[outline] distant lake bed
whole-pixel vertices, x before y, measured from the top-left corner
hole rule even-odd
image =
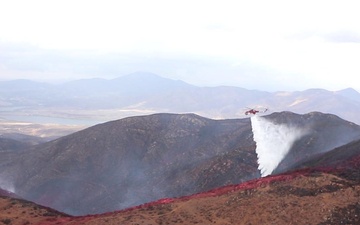
[[[8,115],[0,115],[0,117],[6,120],[13,121],[26,122],[40,124],[51,124],[72,125],[81,125],[90,126],[105,122],[107,121],[101,121],[93,119],[89,119],[69,118],[54,117],[48,116],[26,115],[10,115],[6,114]]]

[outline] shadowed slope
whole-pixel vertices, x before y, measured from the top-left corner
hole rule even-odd
[[[316,224],[321,225],[360,224],[360,206],[359,202],[360,184],[360,142],[358,141],[323,154],[319,167],[312,167],[305,169],[249,181],[238,185],[227,186],[202,193],[176,199],[166,199],[118,212],[105,214],[100,216],[91,216],[83,218],[76,218],[69,220],[69,224],[100,224],[105,221],[109,224],[217,224]],[[331,156],[336,156],[332,161]],[[339,152],[345,151],[344,155]]]
[[[33,224],[50,224],[57,220],[57,224],[59,224],[60,218],[70,218],[70,216],[52,209],[38,205],[34,203],[21,199],[16,198],[15,194],[10,194],[5,191],[0,190],[0,224],[18,225]]]
[[[176,197],[197,193],[230,184],[236,184],[259,177],[255,147],[249,119],[219,120],[212,120],[192,114],[156,114],[148,116],[131,117],[98,125],[59,139],[36,146],[22,153],[7,155],[0,158],[0,177],[15,188],[17,194],[25,198],[73,215],[93,214],[118,210],[163,198]],[[298,158],[289,160],[287,164],[282,164],[284,171],[291,169],[294,164],[324,151],[323,146],[331,147],[330,143],[340,143],[339,141],[353,140],[356,132],[360,132],[358,126],[330,115],[318,113],[300,115],[287,112],[273,114],[268,117],[274,121],[291,124],[302,127],[322,124],[314,127],[313,136],[306,136],[296,144],[306,143],[295,148],[301,150]],[[344,136],[337,136],[338,127],[343,127]],[[327,141],[328,136],[333,139]],[[345,136],[348,131],[351,135]]]
[[[300,162],[296,167],[304,169],[245,182],[239,181],[238,183],[183,197],[161,199],[155,202],[148,203],[116,212],[80,217],[69,217],[65,216],[57,219],[49,219],[40,224],[165,224],[292,224],[359,224],[359,219],[360,206],[358,202],[360,190],[360,141],[354,141],[335,149],[305,157],[305,162]],[[249,173],[252,168],[251,164],[238,155],[254,154],[254,149],[250,143],[248,152],[246,147],[227,152],[216,157],[209,157],[209,163],[197,161],[192,161],[191,165],[197,165],[189,169],[183,168],[189,181],[198,179],[198,184],[207,185],[214,182],[221,182],[226,183],[227,171],[233,171],[231,176],[236,176],[236,172],[247,166],[236,167],[240,165],[249,165]],[[167,127],[179,119],[183,120],[180,133],[183,134],[185,127],[189,126],[188,119],[197,125],[199,120],[208,125],[212,121],[192,115],[166,115],[162,114],[139,118],[143,120],[166,120]],[[52,157],[64,157],[64,149],[70,151],[65,142],[59,148],[59,156],[53,153]],[[93,128],[84,131],[87,135],[105,131],[99,126]],[[62,199],[54,193],[62,188],[60,188],[49,194],[41,196],[48,200],[55,198]],[[315,121],[321,121],[321,118],[327,118],[327,124],[332,124],[331,116],[318,114]],[[296,120],[301,121],[310,115],[301,116],[293,114],[288,114]],[[126,124],[130,123],[133,129],[138,118],[128,118]],[[109,128],[109,124],[117,127],[125,121],[115,121],[103,126]],[[164,185],[166,180],[178,176],[182,172],[172,173],[172,177],[166,177],[160,185]],[[167,184],[174,191],[183,180],[179,179],[179,183]],[[98,192],[92,191],[92,197],[96,193],[107,201],[112,200]],[[92,204],[92,207],[104,206],[99,196],[98,204]],[[158,130],[167,131],[162,135],[169,134],[169,130],[156,126]],[[163,164],[159,170],[167,171],[168,167]],[[47,151],[55,151],[50,149],[51,143],[46,143]],[[96,177],[97,170],[93,170],[93,177]],[[45,177],[37,176],[36,178],[41,181]],[[77,197],[82,192],[78,192],[72,196]],[[240,134],[247,136],[247,132],[242,131]],[[76,147],[80,143],[70,142]],[[130,129],[128,127],[121,125],[122,129]],[[193,168],[206,168],[206,170],[198,170]],[[146,186],[143,191],[154,186]],[[83,200],[87,201],[87,196],[83,195]],[[228,121],[235,125],[236,120]],[[153,178],[159,180],[153,172]],[[63,139],[54,142],[59,144]],[[65,138],[75,138],[71,135]],[[101,153],[96,158],[102,158]],[[284,120],[285,116],[277,119]],[[230,160],[237,157],[237,161]],[[47,168],[54,168],[47,164]],[[82,184],[87,184],[84,179]],[[182,138],[176,135],[177,139]],[[123,189],[116,189],[115,192]],[[323,132],[320,128],[319,133]],[[317,134],[320,139],[321,135]]]
[[[151,225],[162,224],[272,224],[316,224],[320,225],[359,224],[360,220],[359,214],[360,210],[359,198],[360,188],[360,178],[359,174],[360,166],[360,142],[355,142],[344,147],[348,153],[342,157],[339,153],[342,147],[323,155],[322,167],[314,167],[283,174],[267,177],[246,182],[241,184],[222,187],[206,192],[184,197],[172,199],[163,199],[117,212],[79,217],[71,217],[61,214],[38,213],[30,212],[28,221],[43,221],[37,223],[46,225],[57,224],[84,224],[88,225],[103,224],[147,224]],[[0,209],[0,213],[6,212],[10,215],[16,215],[17,210],[9,204],[7,207]],[[18,216],[11,221],[15,224],[20,220]],[[329,155],[338,155],[334,161],[330,159]],[[17,203],[11,200],[15,208]],[[34,205],[33,209],[40,209]],[[3,201],[0,197],[0,206]],[[24,214],[28,215],[26,210]]]
[[[289,112],[283,112],[279,113],[276,113],[263,117],[277,124],[286,124],[301,130],[304,134],[293,143],[288,153],[284,157],[273,173],[274,174],[288,171],[297,165],[309,159],[318,154],[327,152],[337,147],[344,145],[360,138],[360,126],[351,122],[342,119],[332,114],[325,114],[318,112],[313,112],[301,115]]]
[[[178,115],[172,114],[157,114],[152,116],[132,117],[95,126],[60,139],[40,145],[22,154],[4,168],[3,177],[15,177],[14,184],[17,192],[26,198],[71,214],[84,214],[105,212],[140,204],[161,198],[186,195],[207,190],[227,184],[238,183],[258,176],[250,123],[249,119],[237,120],[211,120],[191,114]],[[242,170],[242,174],[237,173]]]

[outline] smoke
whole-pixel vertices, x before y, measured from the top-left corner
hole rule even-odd
[[[14,193],[15,193],[15,188],[13,184],[0,177],[0,188],[7,191]]]
[[[273,171],[279,164],[286,155],[292,146],[295,141],[305,134],[304,130],[285,124],[276,124],[263,117],[253,116],[251,119],[252,128],[254,141],[256,142],[256,152],[258,159],[259,169],[262,177],[270,175]]]

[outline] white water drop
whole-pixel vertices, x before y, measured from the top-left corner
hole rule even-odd
[[[292,146],[294,142],[300,138],[305,133],[301,129],[284,124],[276,124],[270,121],[263,117],[253,116],[251,119],[252,128],[254,141],[256,142],[256,151],[258,158],[259,169],[262,177],[266,176],[271,174],[281,161],[286,155]]]

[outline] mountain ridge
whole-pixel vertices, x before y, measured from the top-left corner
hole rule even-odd
[[[69,119],[81,123],[81,118],[94,125],[99,122],[104,122],[134,115],[144,115],[163,112],[172,113],[195,113],[205,117],[217,119],[246,118],[244,114],[247,107],[253,108],[260,107],[269,108],[271,112],[282,111],[292,111],[300,114],[316,111],[335,114],[347,120],[360,124],[360,120],[356,113],[360,110],[360,94],[353,89],[346,89],[338,91],[328,91],[324,89],[310,89],[302,91],[284,92],[271,92],[256,90],[249,90],[244,88],[227,86],[209,87],[198,87],[182,81],[169,79],[151,73],[140,72],[111,79],[85,79],[58,84],[49,84],[44,86],[42,82],[37,85],[30,85],[32,90],[19,88],[15,89],[7,82],[0,82],[0,105],[4,106],[4,110],[0,113],[0,117],[7,118],[22,118],[31,122],[32,117],[41,117],[54,123],[60,118]]]
[[[251,125],[249,119],[214,120],[193,114],[161,114],[130,117],[97,125],[58,139],[35,146],[16,156],[9,154],[0,159],[0,178],[11,179],[17,193],[25,198],[73,215],[100,213],[125,208],[166,197],[176,197],[201,192],[226,185],[239,183],[260,177]],[[355,140],[360,133],[360,126],[332,115],[317,113],[303,115],[287,112],[282,112],[266,116],[274,122],[291,123],[300,125],[320,124],[313,134],[317,141],[311,141],[311,136],[306,136],[291,149],[288,157],[279,167],[286,171],[297,161],[299,155],[304,159],[310,159],[318,152],[314,150],[318,148],[325,152],[336,146],[336,135],[333,143],[327,143],[325,136],[331,137],[330,133],[336,133],[338,127],[344,126],[344,133],[353,132],[353,136],[346,137],[345,142]],[[320,125],[326,120],[327,126]],[[116,190],[122,190],[121,194]]]
[[[32,147],[23,152],[6,152],[13,155],[5,160],[0,150],[0,178],[13,185],[16,193],[25,198],[67,213],[49,212],[31,204],[25,211],[29,222],[35,220],[47,225],[59,223],[72,224],[101,224],[105,223],[126,224],[146,223],[151,224],[169,223],[202,224],[217,223],[240,224],[254,223],[261,224],[276,220],[276,224],[288,224],[293,221],[299,224],[338,224],[345,223],[356,224],[360,219],[356,216],[360,209],[358,202],[358,193],[360,186],[360,126],[333,115],[316,112],[302,115],[290,112],[279,112],[262,117],[278,127],[287,125],[312,129],[308,136],[302,136],[291,148],[281,163],[274,175],[260,178],[256,160],[255,145],[249,119],[214,120],[194,114],[156,114],[148,116],[136,116],[97,125],[58,139]],[[0,198],[5,217],[17,224],[20,206],[25,204],[8,198]],[[131,200],[124,208],[119,207],[120,202]],[[340,128],[345,138],[336,135]],[[16,179],[12,182],[5,180],[6,176]],[[119,189],[125,198],[119,198]],[[88,215],[95,212],[104,214]],[[68,214],[84,216],[69,216]]]
[[[215,156],[222,162],[222,154],[240,147],[233,146],[244,130],[250,131],[250,124],[248,120],[233,121],[229,120],[219,122],[190,114],[179,115],[175,114],[156,114],[149,116],[131,117],[98,125],[59,139],[39,145],[38,149],[28,150],[20,157],[21,167],[29,168],[25,174],[16,173],[19,169],[10,169],[5,177],[13,176],[22,181],[14,186],[18,193],[33,193],[25,196],[28,199],[32,199],[47,205],[64,196],[71,196],[74,201],[66,207],[68,208],[81,206],[87,208],[87,200],[73,196],[75,187],[80,189],[85,186],[91,188],[86,193],[98,192],[102,193],[103,200],[98,199],[89,200],[104,204],[96,210],[106,210],[106,205],[113,207],[121,204],[125,207],[130,204],[134,204],[141,199],[153,199],[166,195],[171,196],[175,194],[180,195],[202,188],[194,182],[198,177],[191,179],[186,179],[187,175],[197,170],[201,178],[201,169],[196,167],[197,162],[205,161]],[[218,183],[217,179],[210,179],[204,186],[210,188]],[[138,189],[138,197],[127,195],[125,190],[135,190]],[[248,136],[244,147],[253,145],[252,139]],[[143,189],[142,183],[148,183],[153,189]],[[68,188],[59,188],[60,183],[69,183]],[[165,180],[172,180],[172,185],[166,188]],[[113,198],[112,202],[106,201],[106,197],[109,193]],[[116,194],[118,189],[124,189],[124,195]],[[255,165],[248,173],[257,173]],[[252,154],[252,163],[256,165],[256,157]],[[44,183],[44,187],[35,186],[40,183]],[[78,180],[76,184],[72,184],[73,179]],[[47,183],[46,177],[53,181]],[[245,179],[240,176],[237,180]],[[47,194],[53,197],[48,199]],[[233,167],[228,167],[236,172]],[[109,174],[105,178],[103,174]],[[103,149],[104,153],[98,152]],[[32,180],[25,181],[32,177]]]

